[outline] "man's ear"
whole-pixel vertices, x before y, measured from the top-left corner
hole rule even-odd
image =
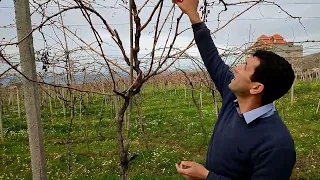
[[[262,93],[262,92],[264,89],[264,85],[258,82],[254,82],[252,88],[250,90],[250,94],[256,95]]]

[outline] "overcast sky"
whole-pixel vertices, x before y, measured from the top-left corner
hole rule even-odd
[[[239,47],[246,43],[254,41],[263,34],[270,36],[274,34],[280,34],[288,41],[320,40],[320,1],[312,0],[273,0],[277,3],[286,11],[294,16],[301,17],[301,25],[298,19],[289,18],[287,14],[283,12],[277,7],[273,5],[262,4],[254,7],[213,36],[216,45],[223,48],[230,47]],[[117,30],[127,51],[129,48],[129,18],[128,11],[122,6],[127,6],[120,1],[122,0],[114,1],[95,0],[99,5],[94,5],[95,9],[103,16],[112,28]],[[79,10],[73,10],[63,13],[64,24],[89,44],[95,41],[92,31]],[[7,28],[2,27],[10,24],[15,25],[14,15],[13,0],[2,0],[0,3],[0,39],[5,38],[5,42],[16,37],[16,27]],[[96,28],[105,42],[103,48],[107,57],[114,59],[121,59],[121,54],[118,48],[111,38],[111,35],[103,27],[100,20],[93,16],[93,22]],[[139,57],[144,57],[152,51],[154,31],[157,14],[157,12],[150,24],[142,33],[140,47],[141,49]],[[53,47],[50,51],[62,51],[62,46],[57,44],[58,38],[63,40],[63,35],[60,30],[52,26],[43,28],[48,44]],[[220,27],[230,19],[250,6],[251,5],[242,5],[240,6],[230,6],[227,11],[222,13],[221,18]],[[213,31],[218,27],[217,16],[224,6],[214,6],[210,11],[207,24],[208,28]],[[191,29],[178,36],[174,47],[181,48],[186,47],[193,38],[193,34]],[[94,59],[100,59],[94,53],[78,52],[71,54],[73,58],[79,60],[84,64]],[[157,48],[163,47],[169,33],[171,16],[162,31]],[[151,0],[141,13],[141,19],[142,25],[146,21],[157,0]],[[304,54],[316,53],[320,51],[320,43],[304,43]],[[44,42],[42,37],[39,32],[34,32],[34,45],[36,50],[40,49],[44,47]],[[70,49],[85,45],[70,34],[67,40]],[[164,5],[160,19],[162,23],[172,6],[171,0],[165,0]],[[190,27],[191,25],[186,16],[182,17],[179,31]],[[46,11],[47,15],[58,12],[57,5],[52,2]],[[17,54],[18,48],[14,46],[9,46],[4,49],[5,54]],[[41,21],[41,16],[36,12],[32,17],[32,24],[37,26]],[[197,48],[193,47],[187,52],[193,56],[199,56]],[[137,6],[140,7],[146,0],[136,0]],[[178,7],[175,11],[175,15],[174,22],[180,13]],[[0,72],[7,68],[4,64],[0,64]],[[229,3],[242,1],[244,0],[224,0]],[[169,42],[172,40],[175,27],[175,23]],[[19,56],[16,56],[12,61],[19,62]],[[66,5],[69,1],[58,1],[62,4]],[[102,8],[102,6],[109,7],[115,8]],[[160,51],[155,55],[161,55]],[[59,21],[58,17],[53,20]],[[184,64],[181,60],[179,65]],[[56,23],[58,27],[60,23]],[[94,44],[94,48],[98,49]]]

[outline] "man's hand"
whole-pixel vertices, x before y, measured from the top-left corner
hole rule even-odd
[[[172,0],[173,3],[177,4],[182,11],[184,13],[188,15],[190,20],[192,24],[195,24],[201,22],[201,20],[198,12],[197,12],[199,0],[182,0],[182,2],[177,0]]]
[[[203,166],[195,162],[187,161],[182,161],[179,165],[175,163],[177,171],[185,177],[186,179],[191,180],[202,180],[206,179],[209,173],[209,171]]]

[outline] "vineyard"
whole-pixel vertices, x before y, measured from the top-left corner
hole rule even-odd
[[[184,179],[177,171],[174,164],[183,160],[191,160],[204,164],[212,131],[222,105],[222,100],[203,63],[194,40],[190,22],[177,6],[170,1],[158,0],[121,0],[112,2],[83,0],[15,0],[11,1],[0,1],[0,14],[3,20],[0,24],[0,152],[0,179]],[[242,64],[258,49],[270,50],[286,58],[291,64],[295,72],[296,79],[290,91],[283,97],[274,103],[279,114],[293,136],[297,154],[297,159],[291,179],[320,179],[320,173],[320,37],[316,23],[320,16],[318,9],[320,3],[299,1],[277,1],[255,0],[251,1],[203,0],[200,4],[199,13],[209,29],[222,58],[232,71],[237,66]]]
[[[180,84],[163,86],[146,85],[136,101],[140,106],[134,106],[133,110],[130,141],[131,145],[130,156],[137,156],[130,164],[131,168],[129,174],[132,179],[176,179],[181,178],[177,173],[173,164],[181,160],[190,159],[204,163],[206,150],[216,117],[214,100],[209,90],[203,87],[201,112],[202,118],[201,120],[192,99],[192,89],[186,89]],[[79,105],[80,99],[76,104],[72,125],[70,127],[71,111],[67,111],[65,116],[58,98],[52,100],[52,115],[50,109],[49,96],[44,94],[41,108],[44,136],[45,151],[48,170],[48,178],[53,179],[64,179],[68,176],[72,179],[119,179],[118,157],[117,146],[115,139],[116,135],[114,100],[100,95],[85,94],[82,110]],[[320,160],[319,143],[320,139],[319,132],[320,127],[318,122],[320,118],[320,112],[316,113],[319,83],[309,82],[298,82],[295,89],[296,96],[294,105],[290,105],[290,94],[276,102],[277,109],[292,133],[296,144],[298,160],[291,179],[316,179],[320,176],[319,167]],[[7,141],[1,145],[1,158],[3,167],[0,174],[2,179],[32,179],[28,142],[27,125],[24,117],[19,118],[16,97],[11,102],[5,101],[3,109],[4,133]],[[196,101],[200,106],[200,91],[194,91]],[[65,149],[67,140],[69,149]]]

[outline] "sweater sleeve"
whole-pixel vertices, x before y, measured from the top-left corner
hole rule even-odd
[[[296,154],[294,149],[288,148],[283,148],[279,149],[275,149],[262,153],[256,158],[254,163],[252,180],[271,180],[269,179],[276,180],[289,180],[296,160]]]
[[[201,23],[193,24],[192,26],[196,43],[206,68],[207,69],[209,73],[211,78],[215,84],[218,90],[222,96],[223,99],[227,94],[227,93],[231,92],[228,86],[231,81],[234,77],[233,73],[229,70],[229,66],[225,64],[222,60],[214,43],[210,34],[209,30],[203,22]]]
[[[210,171],[206,179],[207,180],[232,180],[229,178],[224,176],[218,175],[215,173]]]

